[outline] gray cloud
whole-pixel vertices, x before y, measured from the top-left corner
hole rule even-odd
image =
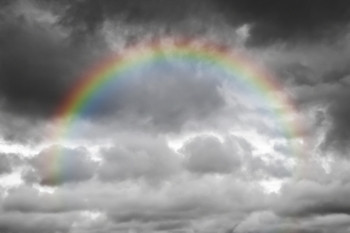
[[[0,154],[0,174],[7,173],[11,172],[12,168],[9,156],[10,156],[12,155],[4,154]]]
[[[97,182],[82,183],[77,186],[71,185],[59,188],[52,193],[43,192],[29,186],[22,186],[10,190],[7,195],[1,202],[3,217],[12,213],[19,213],[30,218],[34,215],[58,215],[67,216],[72,213],[84,211],[96,211],[107,214],[109,220],[117,227],[123,225],[127,228],[140,227],[140,229],[154,229],[167,226],[193,228],[187,224],[189,220],[199,223],[214,215],[223,216],[228,215],[232,212],[239,216],[237,210],[244,212],[263,208],[267,203],[266,198],[259,188],[239,181],[232,181],[231,177],[219,182],[214,177],[196,178],[188,177],[179,180],[171,185],[151,186],[141,182],[128,182],[104,184]],[[255,199],[258,194],[259,200]],[[175,222],[179,224],[170,225]]]
[[[1,201],[2,207],[2,211],[12,213],[10,212],[29,213],[61,213],[84,209],[84,206],[87,204],[83,200],[78,197],[71,194],[55,195],[57,194],[41,193],[39,190],[29,186],[24,185],[11,189],[6,197]]]
[[[331,3],[326,0],[318,1],[317,3],[312,1],[290,0],[282,2],[277,0],[272,0],[262,3],[257,3],[253,0],[245,1],[238,0],[234,1],[217,1],[218,6],[224,14],[233,24],[243,22],[252,24],[251,35],[248,42],[253,45],[263,45],[286,41],[292,43],[300,41],[330,41],[334,38],[334,34],[342,34],[342,26],[347,25],[350,15],[348,9],[350,4],[346,1],[340,0]]]
[[[4,176],[12,174],[13,172],[17,170],[22,166],[26,164],[28,162],[18,153],[12,153],[8,152],[6,153],[2,152],[4,153],[0,153],[0,175],[4,175]]]
[[[123,0],[113,1],[105,0],[97,2],[88,0],[83,2],[75,1],[59,1],[59,3],[63,3],[68,8],[65,12],[64,17],[62,17],[62,24],[76,25],[77,29],[83,30],[93,30],[99,27],[104,20],[108,18],[114,18],[118,16],[124,17],[127,21],[140,23],[161,22],[164,24],[175,24],[179,21],[185,20],[191,17],[194,13],[200,14],[207,4],[207,2],[201,3],[196,1],[190,2],[182,0],[178,1],[175,5],[171,0],[160,1],[152,0],[146,3],[142,1],[138,0],[127,1]]]
[[[252,157],[248,163],[247,165],[249,170],[249,174],[254,174],[261,177],[268,176],[276,177],[281,178],[291,177],[292,175],[292,169],[282,160],[278,160],[270,159],[269,161],[265,161],[262,159],[258,157]]]
[[[3,107],[16,113],[28,115],[49,115],[53,113],[66,93],[76,81],[76,78],[81,74],[81,70],[89,64],[97,54],[99,50],[103,50],[102,42],[95,38],[89,37],[94,46],[93,48],[87,49],[91,45],[88,40],[77,45],[71,40],[68,28],[62,28],[57,24],[56,13],[40,6],[31,1],[13,1],[13,3],[2,9],[0,13],[3,19],[0,25],[0,48],[2,52],[0,58],[0,68],[1,82],[0,95]]]
[[[180,160],[176,154],[170,149],[164,140],[157,138],[150,139],[145,137],[135,138],[131,141],[120,144],[118,143],[111,148],[106,149],[102,151],[102,163],[98,171],[98,175],[101,180],[111,181],[116,180],[123,181],[129,179],[145,179],[151,182],[158,182],[170,177],[180,171]]]
[[[264,233],[271,232],[275,233],[280,232],[288,231],[306,233],[314,233],[347,232],[349,225],[349,217],[346,215],[338,214],[321,216],[313,218],[308,218],[302,219],[294,218],[290,219],[286,218],[282,218],[269,211],[264,211],[260,212],[257,212],[250,215],[243,221],[239,224],[236,231],[242,233],[247,231],[260,232]]]
[[[84,33],[93,31],[99,28],[106,19],[114,19],[122,16],[128,22],[145,24],[154,22],[165,25],[170,28],[175,26],[184,21],[194,18],[202,20],[219,15],[233,26],[244,24],[251,24],[251,30],[248,42],[255,45],[268,44],[274,43],[277,41],[287,41],[292,42],[300,40],[305,41],[323,40],[326,41],[333,39],[335,34],[340,35],[342,31],[340,26],[345,26],[350,18],[350,14],[348,10],[349,5],[346,1],[338,0],[331,4],[326,0],[318,1],[317,3],[310,1],[287,1],[281,4],[279,1],[271,0],[263,4],[258,4],[254,1],[240,1],[242,0],[228,1],[223,0],[217,1],[208,0],[202,1],[178,1],[176,5],[171,1],[160,1],[152,0],[145,3],[139,0],[126,1],[124,0],[113,1],[105,0],[98,2],[90,0],[84,2],[76,1],[51,1],[58,3],[66,9],[61,20],[64,25],[74,25],[76,31],[80,33]],[[299,16],[296,20],[295,13]]]
[[[340,185],[336,183],[325,184],[321,184],[311,181],[304,180],[289,186],[285,186],[282,190],[281,198],[276,209],[278,213],[282,215],[297,216],[313,215],[338,214],[349,214],[349,204],[346,197],[348,196],[349,190],[348,185]]]
[[[205,137],[197,138],[193,139],[184,146],[183,151],[187,158],[186,157],[185,165],[189,171],[196,173],[216,173],[221,174],[230,173],[239,168],[240,164],[239,149],[233,145],[229,145],[228,143],[221,143],[216,137]]]
[[[27,232],[30,233],[51,233],[55,232],[68,233],[75,220],[79,218],[77,214],[68,214],[64,215],[60,214],[25,214],[18,212],[13,212],[11,213],[2,214],[0,218],[0,228],[1,232],[8,233],[14,233],[12,232],[21,233]]]
[[[328,110],[328,114],[331,119],[331,127],[327,133],[324,143],[324,147],[339,150],[342,155],[347,157],[347,153],[349,148],[348,145],[350,137],[349,130],[348,120],[350,116],[350,108],[348,107],[347,100],[350,96],[347,91],[343,88],[339,88],[338,93],[334,99],[331,105]]]
[[[195,73],[207,71],[205,67],[189,67],[185,64],[179,66],[166,62],[155,67],[139,71],[145,74],[128,77],[123,80],[119,80],[114,84],[117,91],[106,96],[105,100],[97,100],[101,104],[92,107],[98,108],[90,112],[100,114],[106,112],[114,112],[119,119],[125,119],[125,123],[136,124],[137,127],[154,128],[163,131],[177,131],[181,129],[183,125],[191,121],[198,121],[210,117],[225,106],[225,102],[220,92],[219,88],[221,84],[217,77],[205,75],[202,76]]]
[[[32,168],[34,170],[29,170],[28,174],[26,174],[28,180],[36,180],[40,183],[44,185],[57,185],[68,182],[77,182],[87,180],[93,176],[96,165],[96,163],[92,161],[87,152],[84,148],[71,149],[58,146],[52,146],[54,147],[47,148],[43,150],[31,160]]]
[[[291,96],[295,101],[297,108],[303,113],[303,117],[308,119],[303,123],[310,140],[323,140],[320,144],[320,150],[329,152],[332,151],[340,155],[346,156],[348,150],[347,145],[348,140],[346,119],[348,114],[346,100],[348,96],[348,73],[349,47],[346,41],[348,36],[348,30],[344,29],[343,35],[337,37],[334,43],[326,43],[319,41],[312,43],[293,43],[290,47],[278,44],[265,48],[258,49],[256,55],[260,54],[262,58],[277,74],[282,83],[289,89]],[[321,139],[325,132],[325,136]]]

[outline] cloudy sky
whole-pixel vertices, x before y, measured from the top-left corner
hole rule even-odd
[[[350,2],[346,0],[267,0],[261,1],[241,0],[0,0],[0,233],[154,233],[350,233],[350,163],[349,159],[350,141]],[[241,52],[250,61],[268,71],[281,87],[279,91],[294,105],[294,110],[287,115],[275,115],[272,99],[264,98],[248,87],[242,87],[218,67],[213,67],[200,61],[194,63],[165,61],[146,68],[136,68],[111,86],[89,111],[79,115],[65,137],[53,136],[60,124],[55,113],[70,91],[86,72],[112,54],[122,54],[127,47],[150,40],[176,37],[197,38]],[[301,134],[287,135],[283,130],[281,119],[292,129],[299,127]]]

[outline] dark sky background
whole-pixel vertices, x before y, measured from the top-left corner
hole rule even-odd
[[[350,43],[350,2],[346,0],[257,0],[64,0],[0,0],[0,232],[7,233],[159,233],[275,233],[284,232],[307,233],[350,233],[350,163],[349,159],[350,143]],[[293,138],[304,142],[302,159],[288,152],[288,139],[277,134],[271,118],[257,106],[247,104],[245,97],[218,75],[204,68],[178,69],[170,63],[166,70],[156,69],[123,83],[90,114],[82,116],[70,141],[56,142],[49,133],[55,126],[54,113],[84,72],[111,54],[121,52],[126,46],[161,37],[190,37],[201,38],[241,51],[275,75],[283,90],[296,105],[298,118],[302,119],[305,138]],[[60,179],[56,179],[53,164],[55,151],[61,151],[62,170]]]

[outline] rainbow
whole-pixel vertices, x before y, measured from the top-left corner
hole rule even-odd
[[[55,115],[55,119],[61,119],[54,136],[55,140],[67,137],[74,124],[79,118],[81,113],[92,104],[92,100],[103,93],[108,86],[125,74],[132,71],[145,64],[150,64],[170,58],[174,58],[186,61],[204,61],[229,73],[233,78],[238,79],[256,93],[268,103],[284,132],[285,138],[291,141],[297,138],[303,138],[303,129],[300,122],[292,117],[298,115],[297,109],[293,102],[285,92],[283,88],[271,74],[238,51],[234,51],[228,47],[224,46],[202,39],[172,38],[163,38],[155,40],[149,41],[130,46],[117,54],[110,57],[90,70],[84,75],[79,80],[67,96],[59,107]],[[293,151],[294,155],[300,155],[302,151],[299,146],[294,146]]]

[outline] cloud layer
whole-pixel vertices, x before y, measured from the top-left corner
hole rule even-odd
[[[345,1],[268,1],[261,3],[254,1],[169,1],[110,0],[92,1],[17,0],[0,1],[0,231],[6,233],[57,233],[158,232],[163,233],[216,232],[220,233],[273,232],[338,233],[350,232],[349,173],[349,120],[350,110],[348,104],[349,68],[349,3]],[[123,78],[104,89],[61,139],[52,135],[56,125],[55,112],[64,98],[75,85],[83,73],[109,55],[120,52],[129,45],[156,38],[176,36],[203,38],[239,51],[268,70],[282,87],[281,91],[294,103],[296,111],[286,122],[295,122],[293,116],[302,120],[303,139],[284,134],[276,114],[272,114],[270,103],[249,88],[238,86],[233,77],[227,77],[218,69],[207,64],[165,61],[125,73]],[[295,154],[299,148],[303,156]]]

